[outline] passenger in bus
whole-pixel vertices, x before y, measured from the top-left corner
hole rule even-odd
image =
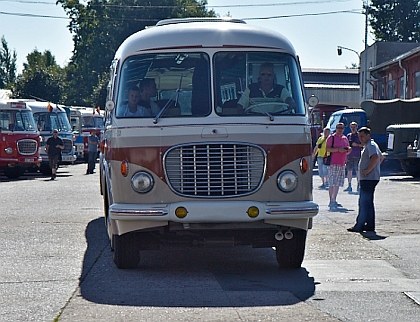
[[[277,98],[281,102],[288,104],[292,110],[296,108],[296,104],[294,100],[291,96],[287,89],[283,86],[275,83],[274,63],[266,62],[260,65],[258,83],[254,83],[247,87],[238,101],[238,108],[240,105],[244,109],[254,104],[252,98]]]
[[[147,110],[146,107],[140,106],[138,103],[140,99],[140,90],[137,86],[133,86],[129,88],[128,95],[128,102],[124,103],[121,107],[121,110],[119,114],[118,112],[118,116],[127,117],[146,116],[150,116],[150,114]]]
[[[137,104],[147,109],[148,115],[149,116],[155,116],[159,113],[160,109],[160,108],[156,102],[150,99],[156,97],[157,93],[157,87],[154,79],[152,78],[146,78],[139,82],[140,94],[140,99],[138,103]]]

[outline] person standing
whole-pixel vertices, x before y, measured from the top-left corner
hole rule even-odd
[[[318,172],[319,176],[320,176],[322,181],[322,185],[318,188],[323,189],[327,189],[328,187],[328,166],[324,164],[323,160],[325,156],[327,156],[326,146],[327,140],[330,134],[330,129],[328,128],[324,128],[323,133],[318,139],[314,148],[313,153],[313,157],[317,156]]]
[[[96,130],[92,129],[89,137],[88,138],[88,167],[86,173],[87,174],[93,174],[94,172],[97,155],[99,142],[99,138],[96,135]]]
[[[351,150],[351,152],[347,155],[346,166],[347,173],[348,187],[343,190],[350,193],[354,190],[352,190],[352,184],[351,186],[353,173],[354,172],[356,173],[357,185],[357,191],[359,191],[359,173],[358,166],[360,158],[362,145],[359,139],[357,129],[359,125],[355,122],[351,122],[350,125],[351,132],[347,136]]]
[[[344,185],[345,169],[346,156],[351,150],[347,137],[343,134],[344,130],[344,124],[340,121],[336,126],[336,132],[329,136],[327,140],[327,146],[326,150],[331,154],[331,162],[328,168],[329,194],[330,199],[329,206],[329,210],[337,210],[337,208],[341,206],[336,200],[338,194],[339,188]]]
[[[361,143],[364,147],[362,151],[359,164],[360,178],[360,184],[359,207],[356,223],[353,227],[346,229],[350,232],[375,231],[375,219],[374,196],[375,189],[380,179],[380,165],[384,159],[384,157],[375,141],[371,137],[371,131],[368,127],[363,127],[358,130],[358,133]]]
[[[58,166],[58,162],[60,161],[61,157],[61,152],[64,148],[64,144],[62,140],[58,135],[58,130],[54,128],[53,132],[53,136],[47,139],[45,150],[47,152],[49,160],[49,164],[51,169],[51,180],[55,180],[56,178],[56,173]]]

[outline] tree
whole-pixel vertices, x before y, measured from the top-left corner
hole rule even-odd
[[[73,35],[74,48],[73,55],[67,68],[67,76],[68,86],[66,90],[67,104],[72,105],[85,105],[93,106],[98,104],[103,107],[105,103],[105,97],[107,73],[115,52],[121,43],[130,35],[148,26],[156,24],[159,20],[169,18],[198,16],[196,17],[215,16],[214,11],[207,11],[205,7],[208,1],[182,0],[123,0],[93,0],[88,2],[77,0],[58,0],[71,20],[68,28]]]
[[[371,27],[374,31],[375,38],[380,41],[415,42],[420,42],[420,6],[418,0],[371,0],[369,5],[364,7],[369,16],[369,22]]]
[[[0,58],[0,89],[6,88],[10,88],[10,87],[14,82],[16,78],[16,65],[17,55],[15,51],[9,51],[8,44],[3,35],[1,39]]]
[[[61,103],[66,99],[63,96],[63,89],[65,85],[65,71],[56,62],[54,57],[48,49],[42,53],[35,49],[33,52],[27,55],[27,62],[23,64],[24,68],[21,75],[18,76],[16,82],[12,88],[12,95],[16,98],[36,98],[57,103]]]

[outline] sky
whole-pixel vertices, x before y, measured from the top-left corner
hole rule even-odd
[[[293,44],[300,58],[302,68],[320,68],[339,69],[351,67],[354,63],[358,64],[358,54],[365,49],[365,16],[362,12],[363,3],[369,0],[216,0],[208,0],[207,9],[212,9],[221,17],[229,15],[234,18],[243,19],[249,24],[278,31],[287,37]],[[69,20],[61,6],[55,4],[55,0],[0,0],[0,36],[4,37],[10,50],[16,51],[18,74],[23,68],[23,64],[26,60],[27,55],[36,49],[41,52],[48,50],[54,55],[57,63],[63,67],[68,63],[72,55],[73,45],[72,36],[67,27]],[[341,46],[351,50],[343,50],[340,57],[337,53],[337,46]],[[371,45],[374,41],[371,32],[368,36],[367,44]]]

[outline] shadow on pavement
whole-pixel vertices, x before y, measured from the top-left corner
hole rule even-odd
[[[387,238],[389,236],[383,236],[379,235],[378,236],[376,232],[361,232],[363,233],[359,233],[365,238],[371,240],[382,240]]]
[[[82,297],[90,302],[112,305],[177,307],[230,307],[290,305],[304,301],[315,294],[315,282],[306,269],[284,270],[279,269],[272,249],[255,249],[243,246],[224,248],[165,247],[158,251],[142,251],[139,268],[130,270],[120,270],[114,265],[105,230],[103,218],[98,218],[89,223],[85,233],[87,245],[80,281],[80,289]]]

